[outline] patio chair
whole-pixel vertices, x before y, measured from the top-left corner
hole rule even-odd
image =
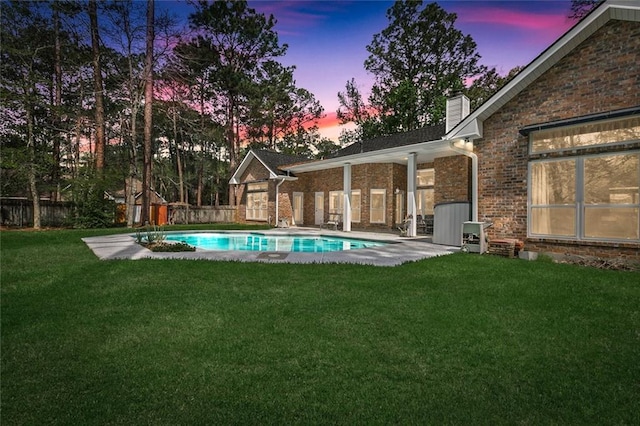
[[[411,214],[408,217],[404,219],[403,223],[397,226],[401,236],[407,236],[408,231],[411,226],[411,223],[413,219]]]
[[[321,225],[320,228],[326,227],[328,230],[331,226],[334,230],[338,230],[338,228],[342,222],[342,215],[339,213],[329,213],[328,218],[328,220]]]

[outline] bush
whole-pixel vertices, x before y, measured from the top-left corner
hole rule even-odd
[[[195,248],[183,242],[170,243],[164,242],[157,242],[153,243],[142,244],[153,252],[192,252],[196,250]]]
[[[116,205],[114,201],[105,198],[105,192],[106,186],[104,182],[94,178],[80,179],[76,182],[77,191],[74,192],[74,213],[73,226],[77,228],[103,228],[113,226],[115,219]]]

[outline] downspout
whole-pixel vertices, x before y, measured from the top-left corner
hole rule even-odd
[[[472,200],[472,222],[478,222],[478,157],[473,151],[473,142],[469,142],[466,138],[464,142],[465,149],[455,145],[456,141],[449,141],[449,148],[453,151],[471,158],[472,164],[472,186],[471,190]]]
[[[276,187],[275,192],[276,190],[275,199],[275,227],[278,227],[279,219],[279,187],[280,187],[282,183],[284,183],[286,179],[284,178],[278,182],[276,183]]]

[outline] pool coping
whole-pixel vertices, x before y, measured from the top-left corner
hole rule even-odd
[[[405,263],[453,253],[461,251],[459,247],[434,244],[426,237],[402,237],[392,234],[376,233],[357,231],[348,232],[311,228],[295,227],[297,228],[280,228],[251,231],[235,231],[271,235],[299,235],[328,236],[361,239],[393,243],[375,247],[354,250],[318,253],[253,251],[214,251],[198,249],[194,252],[154,252],[136,243],[134,234],[121,234],[104,236],[88,237],[82,239],[98,258],[102,260],[128,259],[132,260],[145,259],[180,259],[222,261],[307,264],[314,263],[338,263],[361,264],[380,266],[396,266]],[[199,230],[200,231],[178,231],[195,233],[218,232],[230,233],[234,231]]]

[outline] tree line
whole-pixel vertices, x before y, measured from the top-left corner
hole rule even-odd
[[[170,201],[198,205],[236,203],[226,181],[248,148],[267,148],[286,153],[320,158],[331,154],[343,144],[438,123],[444,119],[444,99],[457,91],[466,92],[476,106],[506,82],[517,70],[504,77],[479,64],[480,57],[474,40],[455,28],[456,16],[434,3],[425,5],[420,1],[398,1],[387,11],[388,27],[372,37],[364,67],[375,78],[370,97],[366,101],[353,78],[338,95],[340,106],[337,113],[342,123],[355,123],[355,130],[343,131],[338,144],[319,135],[318,122],[325,112],[312,93],[296,85],[294,67],[281,64],[289,46],[280,42],[276,29],[276,18],[259,13],[244,1],[193,1],[184,4],[193,8],[186,27],[168,13],[157,13],[153,0],[141,1],[48,0],[2,2],[0,45],[0,90],[1,196],[26,196],[34,201],[34,226],[38,227],[38,199],[71,200],[76,207],[75,226],[102,226],[114,221],[103,194],[125,186],[128,211],[133,212],[138,181],[142,181],[143,221],[148,219],[149,192],[154,189]],[[131,212],[126,223],[134,225]]]

